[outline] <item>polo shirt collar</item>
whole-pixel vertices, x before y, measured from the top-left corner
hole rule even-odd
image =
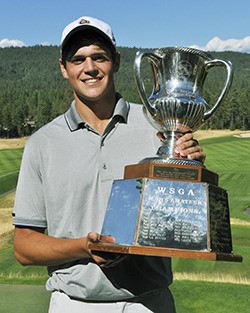
[[[70,108],[69,109],[64,115],[66,122],[68,126],[71,131],[75,131],[82,128],[86,127],[86,122],[84,122],[78,113],[76,109],[75,101],[73,101]],[[117,101],[113,115],[112,119],[119,117],[119,119],[118,120],[122,123],[127,123],[128,114],[129,110],[129,103],[126,101],[117,93]]]

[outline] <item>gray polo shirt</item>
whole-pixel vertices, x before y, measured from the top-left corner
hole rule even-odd
[[[137,163],[144,158],[155,154],[160,143],[156,135],[156,130],[151,127],[143,115],[141,105],[129,103],[120,98],[117,103],[113,116],[103,134],[99,134],[80,118],[73,103],[68,111],[43,127],[30,137],[25,147],[16,194],[14,210],[14,225],[32,226],[36,227],[47,228],[48,234],[60,238],[77,238],[85,236],[91,231],[100,233],[113,180],[123,178],[124,165]],[[50,277],[47,283],[47,290],[60,290],[72,297],[93,301],[109,301],[126,299],[155,289],[166,288],[172,281],[171,262],[169,258],[134,256],[129,256],[115,267],[102,269],[90,259],[82,259],[73,263],[48,268]]]

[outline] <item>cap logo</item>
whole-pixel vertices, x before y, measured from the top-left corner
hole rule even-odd
[[[89,24],[90,22],[90,21],[83,19],[82,18],[79,22],[79,24],[82,24],[80,25],[85,24]]]

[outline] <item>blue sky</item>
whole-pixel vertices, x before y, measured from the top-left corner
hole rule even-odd
[[[30,46],[38,44],[46,44],[59,45],[62,30],[67,24],[81,16],[88,15],[104,20],[112,26],[118,46],[145,48],[151,48],[173,46],[191,46],[207,50],[219,51],[228,50],[250,52],[250,0],[212,0],[208,1],[198,0],[121,0],[32,0],[1,0],[0,5],[0,47],[13,46]]]

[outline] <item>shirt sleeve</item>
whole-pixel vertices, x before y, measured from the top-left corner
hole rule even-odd
[[[31,136],[27,142],[24,150],[18,181],[15,199],[14,209],[13,216],[13,224],[17,226],[26,226],[46,228],[47,227],[45,206],[43,188],[43,184],[41,166],[41,161],[39,145],[35,139],[33,138],[37,136]]]

